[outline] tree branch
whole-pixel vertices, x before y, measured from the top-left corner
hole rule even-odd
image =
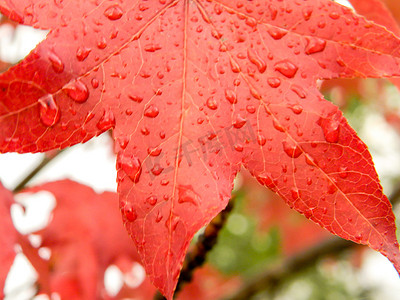
[[[358,244],[336,237],[330,239],[292,257],[285,260],[281,263],[255,276],[244,284],[235,294],[228,298],[230,300],[248,299],[258,292],[265,290],[275,289],[284,282],[293,277],[305,269],[315,264],[319,259],[328,255],[337,255],[345,250],[350,248]]]
[[[251,279],[244,283],[242,287],[233,295],[227,298],[227,300],[241,300],[248,299],[252,296],[261,291],[268,290],[276,290],[280,285],[306,269],[316,264],[318,260],[326,256],[337,256],[344,252],[344,251],[352,249],[360,245],[350,241],[337,237],[333,237],[321,243],[287,259],[265,271],[252,277]],[[398,185],[389,198],[390,201],[394,206],[400,202],[400,185]]]
[[[24,179],[13,189],[13,193],[16,193],[22,190],[39,172],[45,167],[56,157],[64,151],[66,150],[65,149],[61,150],[54,151],[51,155],[47,154],[46,153],[42,160]]]

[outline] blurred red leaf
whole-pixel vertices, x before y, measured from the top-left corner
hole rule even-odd
[[[116,299],[131,298],[144,300],[151,299],[156,291],[149,279],[142,274],[132,279],[132,267],[141,268],[139,257],[131,241],[123,228],[118,209],[118,198],[116,193],[107,192],[100,194],[95,193],[91,188],[69,180],[65,180],[46,184],[23,190],[28,193],[35,193],[41,191],[48,191],[55,196],[57,203],[47,227],[37,233],[43,238],[40,247],[45,247],[51,250],[51,257],[46,263],[48,269],[43,269],[43,262],[38,261],[31,253],[35,250],[28,244],[23,244],[23,249],[28,258],[33,258],[32,262],[39,274],[38,285],[44,288],[40,291],[47,294],[54,292],[59,294],[62,299]],[[182,300],[195,298],[200,300],[217,299],[235,289],[239,282],[237,278],[224,277],[210,267],[196,271],[192,282],[185,287],[178,298]],[[125,281],[119,293],[114,297],[106,294],[103,281],[105,269],[111,265],[115,265],[127,276],[135,282],[133,288]],[[90,216],[99,216],[94,219]]]
[[[25,190],[24,192],[33,193],[41,191],[47,191],[54,195],[57,203],[48,226],[37,233],[42,237],[41,247],[45,247],[51,250],[51,256],[47,264],[48,268],[48,274],[41,273],[42,267],[37,268],[39,275],[39,284],[43,287],[49,286],[50,290],[41,290],[46,293],[57,292],[64,299],[99,299],[105,297],[104,282],[104,271],[112,264],[120,264],[120,260],[127,260],[131,263],[141,261],[131,240],[126,234],[122,224],[118,207],[118,199],[117,194],[109,192],[98,194],[88,187],[72,181],[66,180],[46,184]],[[155,290],[148,280],[134,293],[131,288],[130,294],[140,295],[144,299],[153,295]],[[33,251],[25,246],[24,251]],[[33,265],[37,266],[34,260]]]
[[[361,0],[349,0],[349,1],[357,12],[358,13],[375,22],[379,24],[384,26],[398,36],[400,36],[400,28],[396,20],[390,10],[385,3],[385,0],[367,0],[369,1]],[[393,8],[394,6],[390,7]]]
[[[396,0],[382,0],[393,16],[399,25],[400,25],[400,9],[399,2]]]
[[[395,35],[400,36],[400,28],[399,23],[400,11],[398,1],[396,1],[397,5],[395,6],[392,0],[348,0],[359,14],[364,16],[368,19],[373,21],[380,25],[385,26],[388,30],[392,31]],[[400,90],[400,78],[390,78],[389,80]],[[394,17],[395,14],[396,20]]]
[[[4,72],[5,71],[10,67],[12,66],[12,64],[5,62],[1,60],[0,61],[0,72]]]
[[[13,202],[13,198],[12,193],[5,188],[0,181],[0,298],[3,299],[4,297],[3,291],[5,282],[10,268],[13,263],[16,253],[14,249],[18,239],[19,234],[14,227],[11,217],[10,213],[10,209]]]
[[[228,296],[240,286],[241,281],[238,276],[234,277],[224,276],[215,270],[208,266],[198,269],[194,272],[192,281],[186,285],[185,285],[183,290],[177,295],[176,300],[189,300],[193,299],[204,300],[215,300],[222,299]]]

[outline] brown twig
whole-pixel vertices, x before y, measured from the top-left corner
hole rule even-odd
[[[352,242],[339,238],[335,237],[290,258],[285,260],[281,263],[255,276],[244,284],[236,293],[227,299],[234,300],[250,299],[250,297],[261,291],[275,289],[281,284],[307,268],[315,264],[319,259],[328,255],[337,255],[345,250],[357,245]]]
[[[59,150],[55,152],[50,155],[45,155],[40,163],[28,174],[23,179],[13,190],[13,193],[16,193],[22,190],[39,172],[45,167],[56,157],[64,151],[66,150],[64,148],[63,150]]]
[[[276,290],[280,285],[306,269],[314,265],[322,258],[328,256],[337,256],[346,251],[361,245],[337,237],[333,237],[292,257],[288,258],[280,263],[269,269],[258,274],[245,282],[241,288],[227,299],[232,300],[239,300],[250,299],[250,297],[262,291],[270,290]],[[400,185],[398,185],[389,198],[390,202],[394,205],[400,203]]]
[[[222,228],[226,222],[230,212],[232,211],[234,203],[234,196],[224,210],[215,217],[205,229],[204,233],[199,236],[198,240],[195,245],[187,255],[186,255],[180,275],[180,277],[175,291],[175,295],[181,290],[184,285],[192,280],[193,274],[196,269],[204,264],[206,257],[207,253],[213,248],[217,241],[219,233]],[[154,300],[159,300],[166,299],[159,292],[155,295]]]

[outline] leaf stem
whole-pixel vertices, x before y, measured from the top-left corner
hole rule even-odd
[[[52,155],[46,154],[45,155],[40,163],[29,173],[23,178],[19,184],[13,189],[13,193],[16,193],[22,190],[39,172],[45,167],[55,158],[64,151],[66,150],[64,149],[50,153]]]

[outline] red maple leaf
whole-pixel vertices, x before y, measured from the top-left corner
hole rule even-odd
[[[11,192],[9,191],[0,183],[0,243],[1,247],[0,256],[0,298],[3,299],[4,297],[3,291],[4,285],[6,279],[10,268],[13,263],[16,254],[15,249],[15,245],[18,239],[19,235],[17,231],[14,227],[10,214],[10,209],[13,202],[13,197]]]
[[[47,38],[18,65],[0,76],[0,151],[35,152],[67,147],[87,140],[111,128],[118,152],[117,162],[120,205],[125,226],[135,242],[146,270],[152,281],[168,298],[172,297],[186,249],[195,232],[210,221],[229,201],[233,179],[243,165],[263,184],[279,194],[290,206],[335,234],[369,246],[387,256],[400,272],[399,252],[391,206],[383,193],[368,150],[337,108],[323,99],[316,86],[316,79],[359,76],[364,77],[400,76],[400,40],[384,28],[352,13],[349,9],[327,0],[248,1],[230,0],[88,1],[0,0],[0,10],[9,17],[24,24],[50,30]]]
[[[290,209],[281,201],[277,195],[259,185],[247,172],[242,172],[243,185],[240,189],[244,191],[246,206],[246,211],[256,218],[258,225],[258,230],[266,231],[274,227],[278,228],[280,235],[281,247],[282,253],[286,256],[290,256],[308,248],[328,238],[330,234],[314,223],[310,222],[303,216]]]

